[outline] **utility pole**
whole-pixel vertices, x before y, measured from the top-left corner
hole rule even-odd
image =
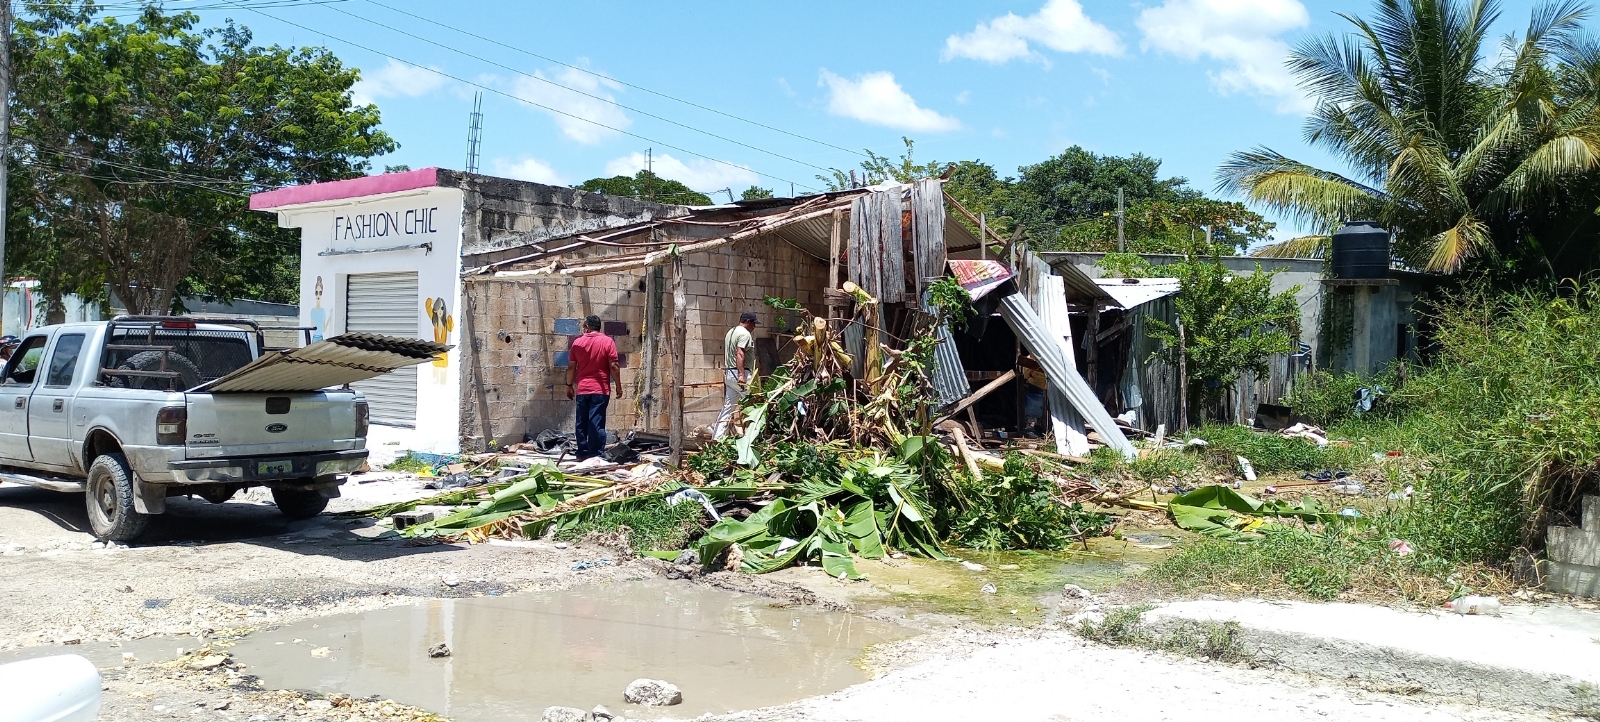
[[[9,100],[11,92],[11,33],[12,17],[10,0],[0,0],[0,319],[3,319],[4,294],[7,288],[5,269],[6,213],[8,201],[7,185],[8,179],[9,135]]]
[[[481,109],[482,91],[475,93],[473,110],[469,117],[469,136],[468,141],[469,145],[465,169],[467,173],[477,173],[479,165],[479,153],[481,141],[482,123],[482,114]]]
[[[646,191],[647,199],[653,202],[655,199],[654,189],[653,158],[653,148],[647,148],[646,161]]]
[[[1125,212],[1124,197],[1124,190],[1120,186],[1117,191],[1117,211],[1116,215],[1117,221],[1118,248],[1119,252],[1126,252],[1126,247],[1124,229]]]

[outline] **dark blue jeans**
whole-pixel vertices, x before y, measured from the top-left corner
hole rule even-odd
[[[605,424],[607,410],[610,398],[609,394],[580,394],[575,396],[576,417],[575,428],[575,439],[577,446],[576,458],[581,461],[601,454],[606,441]]]

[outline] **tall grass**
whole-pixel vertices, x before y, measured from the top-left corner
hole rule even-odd
[[[1381,413],[1346,417],[1334,407],[1346,391],[1373,380],[1329,375],[1301,393],[1303,398],[1329,400],[1317,413],[1333,421],[1330,434],[1356,443],[1319,450],[1301,441],[1289,446],[1276,437],[1224,426],[1200,429],[1213,454],[1246,455],[1260,471],[1287,471],[1361,463],[1361,456],[1377,450],[1398,450],[1415,461],[1405,467],[1416,496],[1374,511],[1363,525],[1314,533],[1303,530],[1271,533],[1259,543],[1244,545],[1208,540],[1186,546],[1177,556],[1153,568],[1148,579],[1181,592],[1217,588],[1324,599],[1348,595],[1436,601],[1473,588],[1496,590],[1506,583],[1502,571],[1518,550],[1539,551],[1545,527],[1555,520],[1575,521],[1580,497],[1600,487],[1600,283],[1501,294],[1473,288],[1448,295],[1435,304],[1437,357],[1396,386]],[[1389,539],[1407,540],[1417,552],[1403,558],[1389,550]]]

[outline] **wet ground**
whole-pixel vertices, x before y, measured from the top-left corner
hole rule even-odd
[[[661,580],[597,584],[561,592],[435,601],[362,613],[318,618],[252,634],[231,649],[234,658],[269,687],[381,697],[431,710],[464,722],[518,718],[554,704],[588,709],[599,703],[630,718],[655,718],[669,711],[624,704],[621,691],[636,678],[662,678],[680,687],[685,701],[669,710],[674,718],[784,704],[868,680],[858,661],[868,646],[911,636],[905,628],[851,614],[802,608],[779,608],[765,598]],[[430,658],[428,648],[443,643],[452,651],[449,657]]]

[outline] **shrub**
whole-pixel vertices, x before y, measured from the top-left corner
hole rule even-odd
[[[1385,371],[1370,375],[1351,373],[1335,373],[1319,370],[1297,378],[1293,389],[1284,399],[1284,403],[1292,407],[1296,415],[1306,418],[1315,424],[1326,428],[1350,418],[1370,414],[1382,416],[1394,410],[1397,405],[1392,395],[1397,391],[1400,378],[1399,365],[1391,365]],[[1359,389],[1376,387],[1383,389],[1384,396],[1379,397],[1370,412],[1357,412],[1356,402]]]
[[[1056,499],[1057,488],[1053,482],[1030,467],[1021,454],[1013,453],[1007,456],[1003,473],[997,476],[991,472],[980,482],[964,474],[956,478],[954,494],[958,509],[949,526],[949,540],[959,545],[988,550],[1015,549],[1038,549],[1059,550],[1088,537],[1104,535],[1112,522],[1109,515],[1085,510],[1078,502],[1067,506]]]

